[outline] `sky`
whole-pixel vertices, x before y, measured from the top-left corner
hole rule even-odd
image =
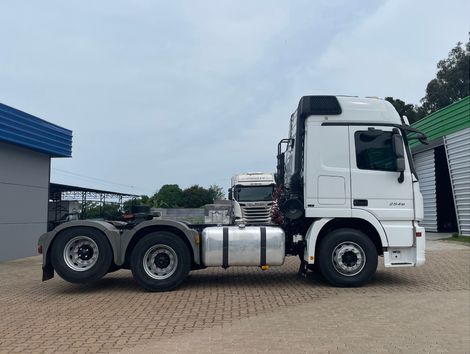
[[[340,94],[383,97],[390,96],[415,104],[425,95],[426,84],[435,77],[437,61],[445,58],[458,41],[466,42],[470,28],[470,2],[466,0],[428,1],[421,0],[357,1],[338,0],[318,1],[118,1],[0,1],[0,102],[73,130],[73,158],[54,158],[52,164],[51,181],[127,193],[153,195],[163,184],[178,184],[183,188],[196,184],[207,187],[213,183],[228,189],[231,176],[239,172],[275,172],[277,143],[287,135],[290,114],[295,110],[301,96],[311,94]]]

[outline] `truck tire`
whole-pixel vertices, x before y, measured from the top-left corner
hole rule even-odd
[[[112,249],[106,237],[103,233],[96,229],[84,227],[74,227],[63,231],[57,235],[52,245],[51,252],[51,263],[58,274],[65,280],[72,283],[90,283],[98,280],[106,274],[112,263]]]
[[[133,276],[139,285],[149,291],[155,292],[172,290],[179,286],[186,278],[189,272],[191,265],[191,255],[189,250],[184,241],[176,235],[170,232],[163,231],[159,231],[148,234],[139,240],[132,252],[131,257],[131,268]]]
[[[340,287],[356,287],[361,286],[368,282],[376,272],[378,260],[378,256],[376,248],[371,239],[361,231],[347,228],[341,228],[333,231],[326,235],[321,242],[319,248],[319,268],[322,275],[330,284]]]

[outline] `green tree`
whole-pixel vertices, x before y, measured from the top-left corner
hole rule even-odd
[[[391,103],[401,116],[406,115],[411,123],[420,119],[465,97],[469,96],[470,92],[470,38],[465,46],[460,42],[450,51],[447,58],[438,62],[436,78],[432,79],[427,85],[426,90],[426,95],[420,101],[422,105],[416,105],[408,104],[401,100],[390,97],[384,98]]]
[[[152,198],[152,206],[157,207],[172,208],[181,207],[183,204],[183,192],[181,188],[176,184],[164,184],[160,189]]]
[[[427,115],[447,106],[469,95],[470,87],[469,77],[470,73],[470,38],[465,47],[460,41],[449,53],[448,58],[438,62],[437,67],[437,72],[436,77],[427,84],[425,97],[422,98],[421,114]]]
[[[386,100],[392,104],[399,114],[401,116],[406,116],[408,119],[411,124],[419,119],[420,119],[417,109],[413,104],[408,104],[403,101],[399,99],[395,99],[392,97],[385,97],[385,101]]]
[[[209,204],[213,203],[214,199],[213,200],[213,195],[209,190],[204,188],[197,185],[193,185],[183,191],[183,201],[182,206],[186,208],[199,208],[205,205],[205,204]]]
[[[123,203],[123,208],[125,211],[129,211],[132,205],[146,205],[150,206],[152,205],[152,201],[150,197],[146,195],[143,195],[139,198],[135,198],[128,200]]]
[[[211,195],[212,201],[224,199],[225,198],[225,194],[224,193],[223,188],[217,185],[213,184],[208,189]]]
[[[87,206],[85,218],[88,219],[93,219],[102,218],[108,220],[114,220],[119,219],[122,215],[119,204],[115,203],[109,203],[102,205],[97,202],[87,202]]]

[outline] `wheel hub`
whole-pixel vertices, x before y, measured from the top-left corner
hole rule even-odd
[[[149,248],[146,252],[143,258],[143,267],[147,275],[154,279],[159,280],[167,279],[172,276],[175,272],[178,266],[178,257],[174,249],[168,245],[162,244],[158,244]]]
[[[346,251],[342,256],[342,262],[348,267],[352,267],[357,264],[358,258],[357,256],[354,252],[350,251]]]
[[[92,248],[90,246],[86,245],[85,246],[79,247],[78,250],[78,257],[83,260],[88,260],[92,258],[94,252]]]
[[[332,253],[332,263],[336,271],[340,274],[344,276],[354,276],[360,273],[363,269],[366,263],[366,258],[365,253],[361,246],[353,242],[343,242],[336,246]]]
[[[99,249],[97,243],[91,238],[87,236],[83,235],[84,236],[77,236],[68,241],[64,248],[63,258],[67,266],[74,271],[86,271],[92,268],[96,263],[98,259],[99,255]]]
[[[158,253],[155,257],[155,258],[154,262],[157,267],[161,269],[167,268],[169,265],[171,260],[168,254],[161,252],[163,253]]]

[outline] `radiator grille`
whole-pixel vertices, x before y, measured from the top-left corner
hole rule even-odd
[[[240,205],[242,212],[243,221],[247,224],[267,224],[271,223],[271,214],[272,202],[265,204],[256,204],[240,203]]]

